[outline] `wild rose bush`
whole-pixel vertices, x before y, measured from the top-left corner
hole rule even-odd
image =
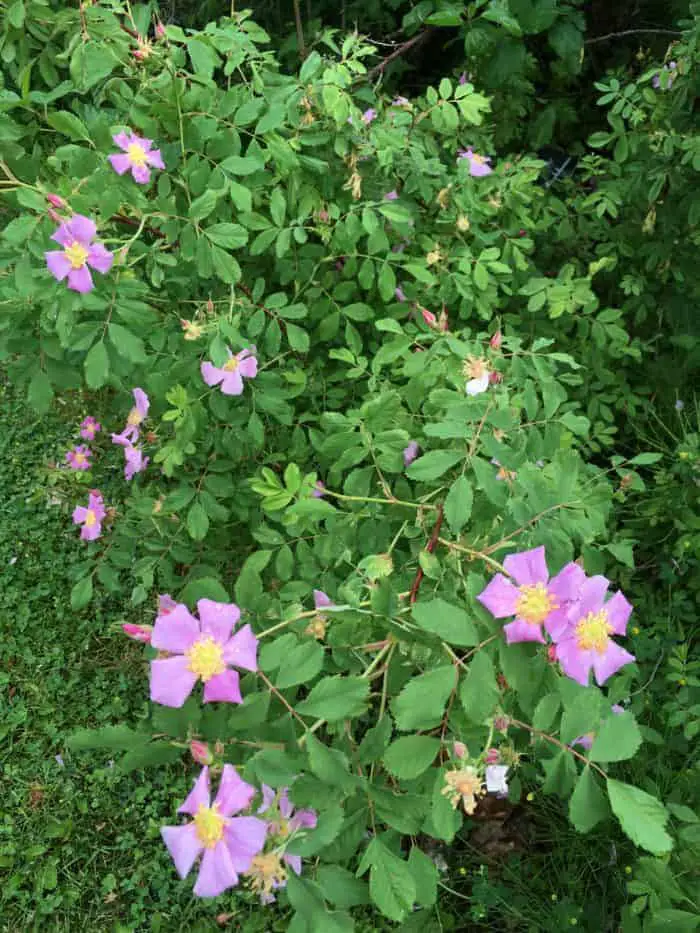
[[[280,73],[263,31],[242,13],[192,34],[150,22],[148,8],[113,2],[57,12],[47,33],[43,3],[24,5],[15,80],[27,55],[38,53],[28,111],[12,89],[4,92],[2,186],[13,215],[1,238],[0,346],[12,377],[27,385],[29,403],[44,411],[55,393],[82,386],[102,392],[75,434],[91,444],[68,453],[65,471],[87,486],[119,476],[113,503],[98,489],[69,504],[87,557],[71,598],[76,609],[88,604],[96,584],[124,597],[125,633],[144,644],[152,704],[148,721],[75,734],[73,746],[120,749],[122,771],[194,759],[193,790],[179,809],[191,822],[163,813],[163,840],[183,878],[198,864],[194,893],[209,897],[246,885],[265,902],[286,898],[296,911],[291,930],[351,930],[350,907],[369,900],[392,921],[436,900],[437,870],[420,845],[425,836],[449,843],[487,792],[519,797],[534,784],[567,800],[571,822],[582,834],[613,815],[634,842],[654,854],[670,851],[666,808],[655,796],[625,782],[618,763],[634,756],[643,738],[625,702],[637,673],[624,636],[633,607],[608,578],[632,558],[629,542],[609,538],[614,475],[649,461],[645,453],[605,470],[581,457],[592,425],[581,409],[589,372],[557,343],[557,318],[585,304],[597,315],[590,268],[561,295],[532,302],[543,281],[533,235],[559,223],[558,204],[538,182],[541,163],[521,152],[495,157],[489,101],[470,84],[445,80],[417,100],[377,98],[363,82],[368,44],[330,34],[294,76]],[[157,594],[161,599],[152,627],[142,616]]]

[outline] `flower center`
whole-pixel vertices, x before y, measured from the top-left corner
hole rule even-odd
[[[481,165],[485,163],[485,158],[477,154],[473,153],[472,152],[471,161],[477,165]]]
[[[558,604],[547,589],[546,585],[541,583],[520,586],[519,595],[516,605],[516,616],[532,625],[541,625],[548,616],[552,610],[559,608]]]
[[[455,779],[455,788],[460,795],[473,796],[478,794],[481,788],[481,781],[476,773],[463,772],[460,776]]]
[[[194,824],[197,836],[201,844],[206,848],[214,848],[223,838],[226,819],[218,813],[217,803],[211,807],[201,804],[194,818]]]
[[[80,452],[76,452],[74,455],[74,462],[78,465],[82,465],[87,460],[86,455]]]
[[[463,364],[463,371],[465,376],[474,379],[482,378],[487,371],[487,361],[483,358],[476,358],[469,356]]]
[[[127,418],[127,424],[131,426],[137,426],[141,424],[143,420],[143,416],[139,410],[135,407],[133,407],[130,412]]]
[[[247,873],[250,879],[251,888],[255,891],[270,894],[273,889],[286,885],[287,873],[279,855],[273,851],[266,854],[255,856]]]
[[[189,660],[188,670],[197,675],[205,684],[215,675],[223,673],[226,669],[221,645],[209,635],[195,642],[185,653]]]
[[[85,264],[88,254],[88,250],[82,244],[77,241],[73,241],[69,246],[64,249],[64,254],[71,264],[72,268],[76,270],[82,268]]]
[[[88,509],[85,518],[84,523],[85,527],[90,527],[94,526],[97,522],[97,518],[96,514],[93,509]]]
[[[140,167],[146,165],[147,161],[147,155],[144,149],[140,145],[133,143],[127,147],[127,155],[132,164]]]
[[[579,649],[584,650],[594,650],[601,654],[605,652],[613,629],[609,622],[608,615],[604,609],[597,613],[590,613],[576,625],[576,636]]]
[[[222,367],[224,371],[228,372],[232,372],[236,370],[239,365],[239,361],[236,356],[232,356]]]

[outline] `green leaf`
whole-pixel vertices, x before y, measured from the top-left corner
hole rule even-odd
[[[68,736],[66,744],[71,749],[80,751],[97,749],[120,750],[130,750],[151,742],[151,736],[145,733],[137,732],[123,725],[107,726],[97,729],[81,729]]]
[[[317,872],[317,881],[325,898],[339,908],[344,909],[367,903],[369,899],[369,892],[366,884],[358,879],[348,870],[338,865],[320,865]]]
[[[311,681],[320,671],[323,665],[324,657],[324,651],[322,645],[314,639],[306,639],[295,646],[290,652],[286,653],[282,659],[279,671],[275,684],[279,689],[283,689]]]
[[[234,174],[243,176],[252,174],[264,168],[264,160],[256,153],[251,153],[244,156],[237,155],[227,157],[219,166],[224,170]]]
[[[178,601],[185,603],[190,606],[194,606],[198,600],[204,598],[226,603],[230,602],[230,597],[227,591],[218,579],[211,577],[203,577],[191,581],[185,585],[178,595]]]
[[[552,758],[542,760],[542,766],[545,773],[545,780],[543,784],[543,792],[549,794],[556,794],[563,798],[567,797],[573,788],[577,773],[573,758],[569,751],[562,749]]]
[[[369,690],[369,684],[367,680],[358,676],[334,676],[324,678],[313,688],[308,697],[297,705],[296,710],[299,714],[334,721],[359,715],[365,711]]]
[[[596,824],[609,815],[609,808],[606,797],[601,788],[596,777],[590,767],[586,766],[579,777],[569,803],[569,815],[571,822],[577,830],[582,833],[589,832]]]
[[[128,773],[135,770],[139,770],[149,767],[165,765],[176,761],[183,756],[183,750],[169,743],[170,742],[153,742],[140,748],[130,751],[117,762],[118,769],[123,773]]]
[[[409,855],[408,864],[414,879],[416,889],[415,898],[416,902],[424,907],[431,907],[437,900],[438,871],[432,859],[416,846],[412,846]]]
[[[28,402],[35,411],[40,414],[45,414],[48,410],[51,404],[54,394],[48,375],[42,370],[38,369],[35,372],[29,384],[28,393]]]
[[[204,234],[216,244],[226,249],[235,249],[244,246],[248,241],[248,231],[242,225],[233,223],[218,223],[204,229]]]
[[[629,711],[619,714],[612,714],[602,725],[595,739],[589,754],[590,760],[598,762],[611,762],[625,760],[634,756],[642,742],[642,737],[634,716]]]
[[[416,887],[413,875],[407,863],[392,853],[376,836],[370,843],[361,861],[358,874],[363,873],[370,866],[370,898],[381,912],[390,919],[400,923],[411,909],[416,898]]]
[[[392,710],[398,729],[406,731],[429,729],[440,724],[449,697],[456,685],[455,669],[450,665],[445,665],[411,679],[403,688],[392,704]]]
[[[665,829],[668,816],[667,810],[658,799],[636,787],[608,778],[607,787],[612,809],[618,819],[625,834],[638,846],[656,855],[660,855],[670,852],[673,847],[673,840]]]
[[[192,64],[196,73],[203,75],[207,78],[211,78],[214,70],[220,62],[219,56],[213,48],[204,40],[197,38],[188,38],[186,42]]]
[[[70,602],[72,609],[77,610],[84,608],[91,601],[93,593],[93,587],[92,574],[84,577],[75,583],[71,589]]]
[[[360,763],[364,765],[372,763],[379,759],[382,755],[389,742],[392,732],[392,726],[390,716],[384,715],[376,725],[367,730],[358,749],[358,756]]]
[[[559,695],[555,693],[550,693],[541,698],[535,709],[532,722],[533,727],[540,731],[547,731],[552,725],[559,710],[561,703]]]
[[[430,813],[423,831],[435,838],[451,843],[462,824],[463,818],[460,812],[452,806],[446,795],[441,792],[445,786],[445,777],[446,769],[439,769],[436,773],[433,789]]]
[[[562,743],[570,744],[577,738],[590,732],[595,732],[599,725],[601,713],[601,693],[596,687],[581,688],[576,693],[571,703],[565,703],[565,708],[561,721],[560,736]]]
[[[696,911],[692,913],[674,908],[661,908],[654,911],[650,918],[645,922],[644,933],[691,933],[700,927],[700,917]]]
[[[47,115],[47,121],[50,126],[58,132],[75,140],[83,140],[90,141],[90,136],[87,127],[79,118],[70,112],[66,111],[57,111]]]
[[[246,187],[237,182],[231,181],[229,187],[232,201],[238,210],[243,213],[249,213],[252,209],[252,196],[250,190]]]
[[[386,768],[397,778],[410,780],[416,778],[430,767],[439,752],[441,743],[438,739],[427,736],[414,735],[399,738],[390,745],[384,755],[383,761]]]
[[[85,359],[84,366],[86,382],[89,388],[94,389],[100,388],[106,383],[109,373],[109,358],[104,340],[100,340],[93,345],[87,354]]]
[[[649,453],[642,453],[637,455],[628,461],[628,465],[646,466],[654,464],[661,460],[664,454],[651,452]]]
[[[219,193],[215,190],[211,189],[207,189],[198,197],[193,200],[188,212],[188,216],[192,221],[197,222],[202,220],[209,216],[215,208],[218,201]]]
[[[205,538],[209,528],[209,519],[205,510],[198,500],[192,504],[187,514],[186,523],[187,531],[192,539],[200,541]]]
[[[308,352],[310,344],[310,339],[308,334],[305,330],[298,326],[288,322],[286,325],[286,335],[291,348],[297,352],[302,353]]]
[[[313,734],[308,733],[306,743],[309,756],[309,762],[312,773],[325,783],[339,788],[345,792],[351,792],[355,788],[357,781],[355,777],[349,773],[349,765],[346,756],[338,750],[330,748],[319,741]]]
[[[467,674],[461,685],[460,694],[461,703],[469,719],[477,724],[481,724],[492,713],[500,698],[500,693],[496,681],[496,673],[490,656],[482,649],[471,659]]]
[[[134,363],[141,363],[146,362],[147,357],[145,351],[143,342],[141,338],[135,335],[121,325],[114,323],[109,323],[108,328],[109,337],[115,348],[121,356]]]
[[[445,473],[448,469],[464,459],[464,453],[452,450],[439,450],[429,452],[417,459],[407,468],[406,473],[409,478],[420,481],[427,481],[436,479]]]
[[[438,598],[433,600],[417,602],[413,607],[412,613],[414,621],[423,629],[435,634],[445,641],[458,646],[476,646],[479,642],[479,637],[473,622],[465,610],[452,605],[444,600]]]
[[[455,533],[459,533],[471,516],[473,501],[473,490],[468,480],[462,474],[452,485],[444,502],[444,513],[451,530]]]

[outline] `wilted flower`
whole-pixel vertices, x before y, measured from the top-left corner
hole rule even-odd
[[[362,122],[368,125],[377,118],[377,111],[373,108],[369,108],[361,115]]]
[[[403,459],[405,467],[410,466],[418,456],[420,448],[418,442],[411,440],[403,451]]]
[[[470,223],[469,218],[465,215],[459,215],[456,222],[457,229],[461,232],[467,232],[470,228]]]
[[[467,83],[467,76],[466,72],[462,72],[459,77],[459,78],[458,82],[461,87]]]
[[[132,392],[135,403],[129,413],[125,427],[120,434],[111,434],[112,442],[125,447],[132,445],[138,440],[140,433],[140,426],[145,419],[148,413],[150,405],[150,401],[147,395],[142,389],[137,387]]]
[[[392,190],[384,195],[384,199],[388,201],[393,201],[399,198],[398,192],[396,190]]]
[[[135,181],[140,184],[147,184],[150,180],[150,167],[165,169],[160,150],[154,150],[152,140],[141,137],[133,133],[122,133],[115,134],[112,138],[114,142],[124,152],[117,154],[112,154],[107,157],[117,174],[122,175],[130,170]]]
[[[325,493],[326,488],[324,483],[320,480],[317,480],[311,493],[312,498],[323,498]]]
[[[202,325],[186,319],[181,319],[181,325],[183,329],[183,336],[185,340],[192,341],[199,339],[203,335],[204,329]]]
[[[392,106],[399,107],[403,107],[410,106],[410,101],[406,97],[398,96],[392,100]]]
[[[465,811],[468,815],[472,815],[476,809],[477,797],[483,795],[484,791],[482,779],[474,767],[469,766],[461,769],[450,770],[445,773],[445,785],[440,792],[449,798],[454,809],[462,802]]]
[[[508,771],[508,765],[491,764],[487,764],[485,771],[485,775],[486,789],[488,793],[493,793],[499,796],[507,796],[508,792],[508,786],[506,778]]]
[[[92,456],[92,451],[86,445],[78,445],[72,450],[66,453],[65,458],[70,468],[76,471],[88,471],[91,467],[89,458]]]
[[[202,362],[201,367],[201,375],[208,386],[220,385],[223,394],[236,396],[242,394],[244,385],[242,379],[253,379],[257,374],[257,360],[252,349],[245,349],[235,355],[228,349],[229,358],[222,367],[216,367],[210,362]]]
[[[150,625],[135,624],[129,623],[122,623],[122,631],[130,638],[136,641],[147,644],[150,643],[153,629]]]
[[[80,536],[82,540],[94,540],[101,536],[101,523],[107,514],[104,504],[102,495],[96,490],[89,491],[88,507],[79,506],[75,508],[72,517],[73,523],[83,525]]]
[[[61,251],[49,251],[44,254],[49,271],[59,282],[66,278],[69,288],[80,293],[87,293],[95,287],[88,266],[103,274],[108,272],[112,265],[114,257],[102,244],[93,242],[97,232],[95,223],[85,216],[76,214],[68,221],[61,224],[51,238],[65,248]]]
[[[458,154],[458,160],[467,159],[469,163],[469,172],[472,177],[481,177],[486,176],[492,173],[493,169],[488,163],[490,162],[490,157],[484,157],[473,152],[470,147],[465,150],[460,150]]]
[[[92,416],[88,416],[80,423],[80,435],[83,439],[92,441],[101,429],[101,424]]]
[[[288,788],[282,788],[277,792],[263,783],[262,789],[263,801],[257,812],[259,814],[270,814],[266,823],[268,838],[276,847],[271,851],[257,856],[246,874],[250,881],[251,889],[260,895],[261,902],[267,904],[275,900],[273,891],[286,886],[288,866],[298,875],[302,873],[302,856],[287,854],[284,848],[293,835],[301,829],[314,829],[317,824],[317,813],[311,809],[304,809],[296,811],[288,796]]]
[[[395,290],[395,296],[397,301],[402,302],[406,302],[407,300],[406,296],[401,287],[397,286]]]
[[[465,362],[463,368],[464,374],[468,376],[469,378],[465,386],[465,391],[468,396],[474,396],[482,393],[487,390],[489,384],[490,374],[486,358],[476,358],[469,356]]]
[[[610,636],[614,634],[624,635],[632,606],[619,590],[609,600],[605,599],[610,582],[603,575],[597,575],[583,582],[578,600],[569,615],[567,627],[558,630],[553,637],[557,645],[557,658],[565,674],[587,687],[591,668],[594,673],[596,681],[600,686],[619,669],[635,660],[634,656],[621,647]]]
[[[553,638],[567,627],[567,612],[573,600],[578,598],[585,580],[585,573],[576,563],[568,563],[551,581],[545,559],[545,548],[541,546],[531,550],[509,555],[503,561],[506,572],[515,580],[515,584],[499,572],[476,598],[497,618],[515,616],[515,620],[505,625],[504,630],[508,644],[524,641],[534,641],[544,643],[542,625]]]
[[[670,90],[675,79],[675,75],[674,73],[677,69],[677,64],[675,61],[671,61],[664,65],[664,70],[668,75],[664,82],[664,89]],[[659,89],[662,87],[661,72],[652,78],[652,87]]]
[[[127,481],[131,481],[136,474],[144,471],[150,461],[150,457],[144,457],[142,449],[131,445],[124,446],[125,462],[125,477]]]
[[[232,628],[240,620],[240,609],[234,604],[223,603],[201,598],[197,603],[199,619],[191,615],[184,604],[178,604],[168,614],[157,616],[150,644],[160,651],[165,651],[174,656],[151,661],[150,694],[151,700],[166,706],[180,708],[190,694],[199,679],[204,683],[204,702],[242,702],[238,672],[230,669],[231,665],[250,671],[257,671],[257,639],[248,624],[231,637]]]
[[[202,859],[194,891],[195,896],[215,897],[238,883],[238,875],[248,870],[254,858],[263,848],[267,832],[266,823],[255,816],[233,817],[233,814],[248,807],[255,794],[255,789],[241,779],[232,765],[226,764],[223,769],[215,802],[211,804],[208,767],[204,767],[192,790],[177,812],[193,815],[193,821],[183,826],[167,826],[161,828],[161,834],[181,878],[185,878],[200,855]]]

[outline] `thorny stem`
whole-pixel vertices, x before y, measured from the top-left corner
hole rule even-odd
[[[376,497],[369,497],[355,496],[338,493],[325,488],[324,495],[329,495],[341,500],[374,503],[386,505],[399,505],[416,509],[416,510],[427,509],[437,509],[437,506],[427,503],[417,503],[400,500],[395,498],[387,499]]]
[[[451,549],[467,554],[473,559],[478,559],[483,561],[501,572],[507,576],[510,576],[503,565],[494,559],[489,557],[487,553],[452,542],[445,539],[439,538],[437,542]]]
[[[568,752],[601,775],[606,781],[608,776],[606,772],[590,759],[549,734],[536,729],[528,724],[508,716],[509,723],[517,727],[522,728],[534,735]]]
[[[427,553],[432,553],[436,545],[440,540],[439,535],[444,515],[443,506],[441,503],[437,508],[437,518],[429,541],[426,547]],[[424,574],[422,567],[419,566],[410,591],[409,600],[411,604],[415,603]]]

